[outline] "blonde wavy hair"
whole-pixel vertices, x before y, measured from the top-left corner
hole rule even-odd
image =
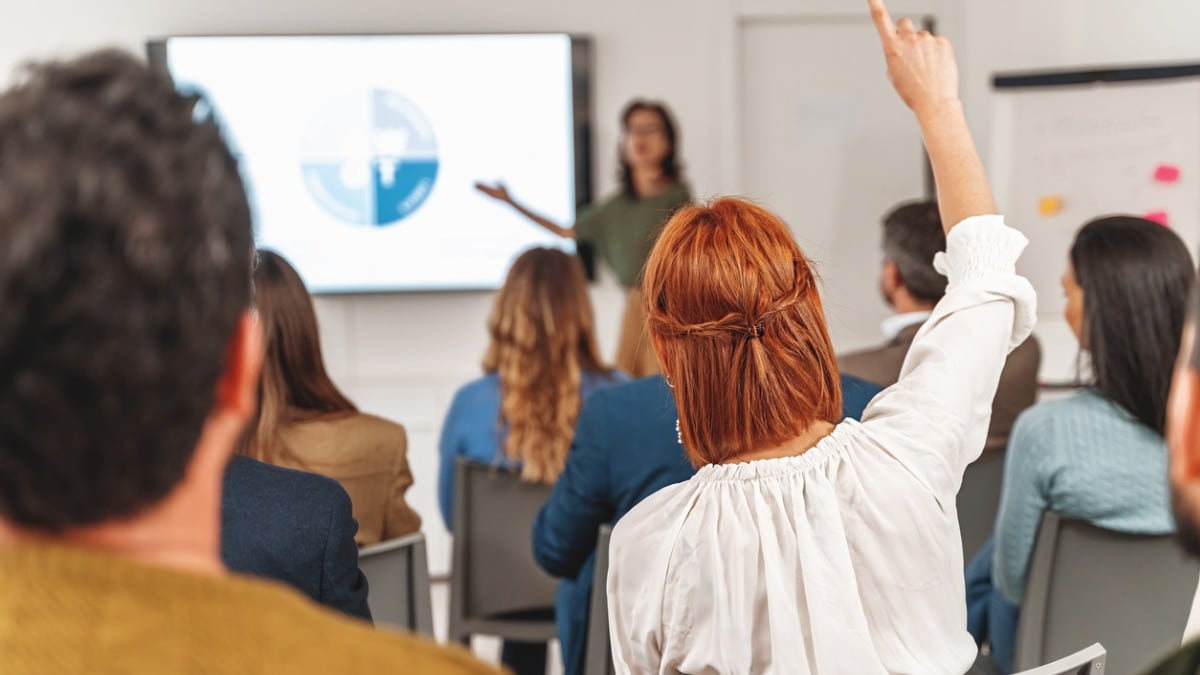
[[[495,301],[488,323],[491,340],[482,364],[486,373],[498,373],[501,395],[499,426],[506,434],[502,448],[507,459],[520,462],[522,480],[552,484],[562,472],[581,404],[581,386],[583,371],[604,371],[595,340],[593,311],[582,267],[576,258],[558,249],[534,248],[517,257]]]

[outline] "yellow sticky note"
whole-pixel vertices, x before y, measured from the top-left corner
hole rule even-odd
[[[1041,198],[1038,205],[1039,213],[1044,216],[1050,216],[1056,214],[1062,210],[1062,200],[1056,196],[1049,196]]]

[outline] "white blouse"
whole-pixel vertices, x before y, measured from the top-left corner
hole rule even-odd
[[[971,667],[977,648],[967,631],[962,555],[955,500],[965,467],[980,455],[987,434],[992,402],[1006,354],[1030,335],[1035,319],[1035,292],[1014,265],[1028,241],[996,216],[970,218],[952,230],[934,265],[949,278],[948,291],[911,345],[898,382],[878,395],[866,409],[861,423],[848,419],[802,456],[703,467],[691,480],[659,490],[628,513],[613,530],[607,586],[614,657],[618,673],[777,674],[964,673]]]

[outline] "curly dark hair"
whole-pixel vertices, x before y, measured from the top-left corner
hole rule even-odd
[[[253,249],[249,207],[237,165],[214,122],[196,118],[196,99],[178,94],[167,74],[151,70],[130,55],[109,49],[68,61],[30,65],[21,81],[0,99],[0,342],[0,517],[20,526],[52,532],[133,515],[161,500],[181,481],[213,402],[229,342],[242,312],[250,306],[250,258]]]

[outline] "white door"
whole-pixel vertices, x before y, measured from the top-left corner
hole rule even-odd
[[[916,121],[889,85],[875,30],[868,17],[856,18],[793,18],[743,21],[739,28],[741,83],[741,165],[745,194],[779,214],[791,227],[805,253],[816,262],[834,344],[839,351],[880,343],[879,323],[889,312],[878,291],[881,250],[881,217],[897,202],[925,196],[927,167]]]

